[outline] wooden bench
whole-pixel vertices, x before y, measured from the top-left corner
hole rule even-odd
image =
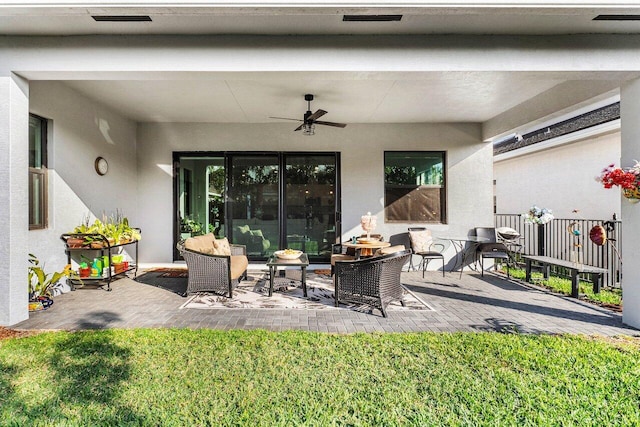
[[[578,286],[580,273],[587,273],[592,275],[593,283],[593,289],[594,293],[598,293],[601,287],[603,274],[608,273],[607,269],[586,265],[545,256],[537,256],[526,255],[522,256],[526,263],[526,271],[525,282],[531,282],[531,272],[532,264],[535,263],[542,266],[544,279],[548,279],[551,265],[562,267],[571,270],[571,275],[572,287],[571,296],[577,298],[579,295]]]

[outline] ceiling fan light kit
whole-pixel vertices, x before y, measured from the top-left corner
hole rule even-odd
[[[305,94],[304,98],[308,105],[308,109],[304,115],[304,120],[280,117],[269,117],[275,119],[279,119],[299,121],[303,123],[293,131],[303,131],[303,135],[307,136],[311,136],[315,134],[315,124],[342,128],[346,127],[346,124],[316,120],[328,113],[325,110],[319,109],[312,113],[310,103],[314,98],[314,94]]]
[[[303,128],[303,135],[307,136],[311,136],[315,134],[315,125],[313,124],[305,124]]]

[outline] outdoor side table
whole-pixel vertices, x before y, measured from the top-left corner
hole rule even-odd
[[[490,239],[474,236],[437,236],[433,239],[442,240],[449,240],[451,243],[456,253],[455,258],[455,262],[451,270],[453,273],[459,266],[460,270],[460,277],[462,277],[462,272],[463,272],[465,263],[469,257],[470,254],[475,253],[476,248],[482,243],[486,243]],[[465,247],[468,242],[469,245],[466,249]],[[476,268],[474,264],[474,270]]]
[[[270,256],[266,264],[269,268],[269,296],[271,297],[273,293],[274,281],[275,275],[277,272],[278,267],[297,267],[301,268],[301,279],[304,297],[307,297],[306,276],[306,270],[309,264],[307,253],[302,253],[299,258],[292,260],[278,258],[277,256],[273,255]]]
[[[352,243],[346,242],[342,244],[344,246],[348,248],[354,248],[356,251],[356,259],[360,259],[362,257],[369,257],[374,255],[374,249],[379,249],[392,246],[389,242],[374,241],[366,243]]]

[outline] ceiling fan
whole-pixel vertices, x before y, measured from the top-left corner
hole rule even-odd
[[[316,120],[327,113],[327,111],[319,109],[312,113],[310,103],[314,98],[314,94],[305,94],[304,98],[308,104],[308,109],[304,115],[304,119],[297,119],[278,117],[269,117],[275,119],[292,120],[302,122],[302,124],[293,131],[298,131],[303,130],[303,135],[313,135],[315,132],[315,124],[342,128],[346,127],[347,124]]]

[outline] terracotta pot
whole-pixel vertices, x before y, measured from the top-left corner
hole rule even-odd
[[[93,241],[95,242],[91,242],[90,247],[93,249],[99,249],[103,248],[103,243],[99,241]]]
[[[66,241],[67,246],[71,248],[81,248],[84,244],[84,239],[82,238],[68,238]]]

